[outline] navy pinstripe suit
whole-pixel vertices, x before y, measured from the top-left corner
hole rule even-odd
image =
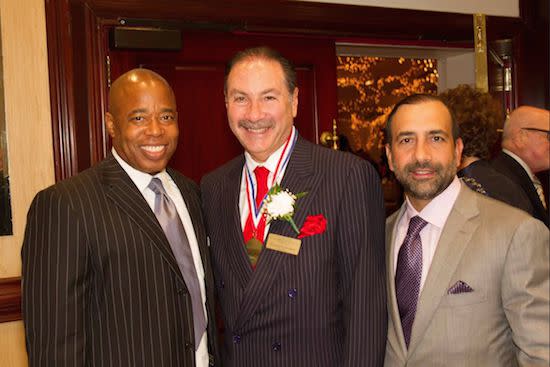
[[[256,270],[252,271],[244,246],[238,204],[244,156],[240,156],[205,177],[201,187],[212,256],[212,262],[225,328],[223,355],[224,365],[238,367],[381,366],[383,362],[387,328],[384,252],[384,212],[379,177],[369,163],[349,154],[337,153],[310,143],[299,137],[289,162],[281,186],[295,193],[307,191],[307,195],[299,200],[294,218],[299,228],[308,215],[323,214],[327,220],[327,229],[324,233],[303,238],[298,257],[263,248],[259,257]],[[277,221],[271,224],[270,232],[292,237],[297,237],[287,222]]]
[[[111,155],[97,166],[37,194],[30,208],[22,251],[23,269],[23,313],[30,366],[168,366],[194,366],[193,328],[192,307],[182,276],[164,233],[149,206],[130,178]],[[196,185],[170,168],[168,172],[180,190],[192,219],[205,270],[208,319],[215,320],[213,313],[213,283],[198,193]],[[208,327],[209,351],[217,356],[215,323],[211,322]]]

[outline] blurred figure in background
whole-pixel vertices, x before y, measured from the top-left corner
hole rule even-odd
[[[441,99],[445,102],[454,115],[460,129],[460,133],[464,146],[461,163],[457,174],[465,184],[475,191],[504,202],[533,214],[532,208],[528,198],[519,185],[501,173],[495,170],[490,164],[491,152],[498,139],[497,129],[501,126],[503,119],[502,109],[498,101],[493,98],[489,93],[484,93],[464,84],[440,94]]]
[[[529,106],[521,106],[513,111],[504,125],[502,141],[502,152],[491,162],[494,168],[514,181],[528,198],[532,208],[532,215],[549,226],[549,215],[545,197],[543,185],[548,188],[548,182],[542,183],[535,174],[548,171],[550,167],[550,111]]]

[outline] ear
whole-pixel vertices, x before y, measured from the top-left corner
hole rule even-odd
[[[115,138],[116,132],[114,118],[111,113],[107,112],[106,111],[105,118],[105,122],[107,130],[111,138]]]
[[[391,147],[390,144],[385,144],[385,148],[386,154],[388,161],[388,165],[391,171],[394,172],[394,169],[392,159]]]
[[[457,139],[455,142],[455,147],[456,161],[457,167],[460,167],[462,159],[463,143],[462,139],[461,138],[457,138]]]
[[[299,91],[298,87],[295,87],[295,88],[292,95],[292,109],[293,117],[294,119],[297,115],[298,101],[298,95]]]

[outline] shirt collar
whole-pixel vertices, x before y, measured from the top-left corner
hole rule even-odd
[[[406,210],[404,214],[406,223],[414,216],[418,215],[427,222],[441,229],[444,225],[452,209],[460,191],[461,187],[460,181],[456,175],[455,175],[454,179],[446,189],[433,199],[419,212],[414,208],[406,196]]]
[[[257,166],[262,166],[266,168],[270,171],[270,174],[273,174],[275,171],[280,158],[283,153],[285,143],[283,143],[275,152],[271,154],[265,162],[261,163],[256,162],[246,150],[244,154],[245,156],[246,164],[250,172],[253,173]],[[296,127],[292,127],[293,131]],[[291,135],[292,137],[292,130]]]
[[[502,149],[503,152],[511,157],[519,163],[527,173],[531,179],[532,180],[533,180],[535,176],[526,163],[517,155],[510,151],[506,149]]]
[[[139,191],[143,193],[150,183],[153,177],[158,177],[163,183],[163,185],[166,185],[167,179],[167,174],[166,169],[154,175],[149,174],[136,169],[130,165],[119,156],[114,147],[111,150],[114,157],[131,179],[137,187]]]

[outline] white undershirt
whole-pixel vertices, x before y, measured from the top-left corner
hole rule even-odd
[[[283,166],[282,162],[277,176],[273,182],[274,174],[277,167],[277,164],[283,152],[285,143],[272,154],[269,157],[265,162],[259,163],[254,160],[249,153],[245,151],[245,165],[242,170],[239,200],[239,206],[242,231],[244,229],[249,213],[249,207],[247,201],[246,178],[246,164],[250,172],[254,187],[257,187],[256,177],[253,171],[259,166],[263,166],[269,170],[270,172],[267,179],[268,191],[272,182],[280,184],[284,176],[287,165]],[[264,241],[265,241],[271,224],[266,224],[264,232]],[[288,149],[291,149],[292,142],[291,140]]]
[[[408,198],[406,198],[406,208],[400,218],[398,219],[394,243],[394,261],[393,263],[394,275],[396,270],[399,251],[404,240],[408,229],[410,219],[415,216],[418,215],[428,223],[420,232],[420,236],[422,243],[422,258],[423,262],[420,286],[420,291],[422,290],[434,256],[436,251],[443,227],[444,226],[457,198],[461,188],[460,180],[455,176],[450,185],[441,193],[433,199],[419,212],[413,207]]]
[[[155,194],[148,186],[154,176],[160,179],[168,196],[173,201],[188,238],[199,283],[205,317],[208,322],[205,305],[206,299],[204,271],[197,240],[191,219],[189,213],[179,189],[168,173],[164,170],[153,176],[138,170],[132,167],[119,156],[114,148],[112,148],[112,153],[114,157],[134,183],[147,202],[152,211],[154,212],[155,198]],[[207,333],[205,332],[195,353],[197,367],[208,367],[209,359],[207,344]],[[185,348],[182,344],[181,348]]]

